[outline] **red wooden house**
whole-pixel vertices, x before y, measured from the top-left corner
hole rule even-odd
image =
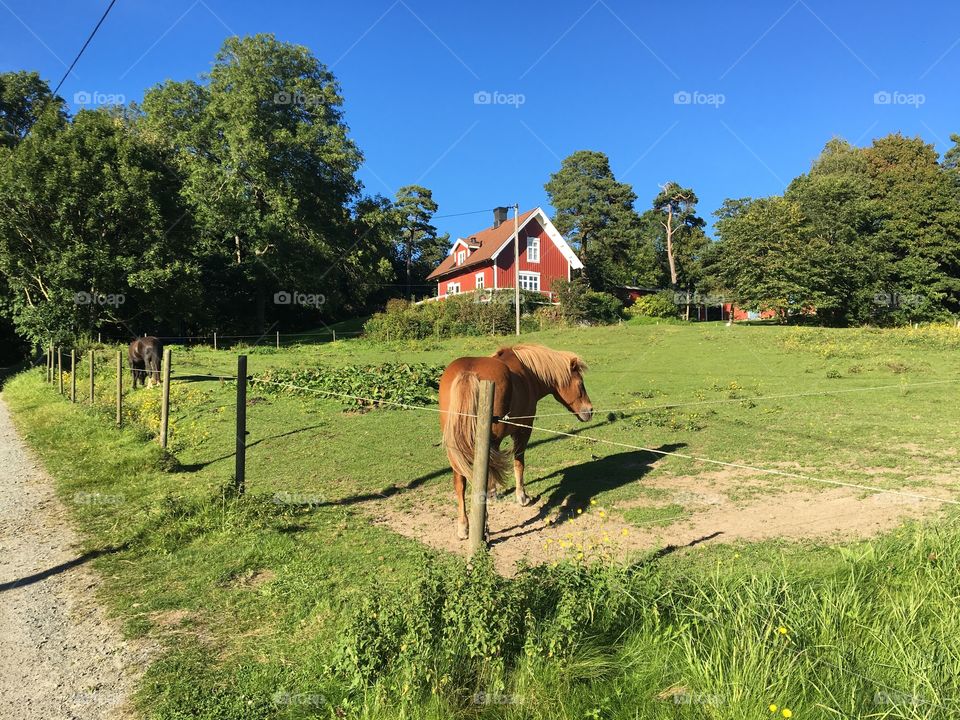
[[[513,288],[515,279],[514,218],[507,218],[507,208],[494,209],[494,225],[464,238],[458,238],[451,248],[451,252],[427,278],[438,283],[438,298],[479,289],[494,289]],[[541,208],[539,207],[521,214],[518,219],[519,255],[519,282],[521,289],[538,291],[552,297],[552,284],[558,279],[570,280],[572,270],[582,269],[583,265]]]

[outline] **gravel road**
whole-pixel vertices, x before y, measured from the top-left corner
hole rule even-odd
[[[99,580],[92,571],[67,520],[66,510],[55,496],[52,481],[16,432],[7,408],[0,395],[0,719],[5,720],[91,720],[135,717],[128,698],[147,658],[145,650],[123,640],[116,622],[107,618],[93,598]]]

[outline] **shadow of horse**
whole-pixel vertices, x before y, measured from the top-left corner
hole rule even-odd
[[[546,500],[539,508],[537,514],[510,528],[506,528],[498,533],[492,544],[539,531],[541,523],[553,512],[558,511],[553,525],[562,524],[590,506],[590,502],[597,494],[637,482],[652,471],[656,462],[664,457],[661,453],[672,453],[687,447],[685,443],[664,444],[654,449],[661,452],[633,451],[618,453],[555,471],[531,484],[535,486],[543,482],[555,481],[540,492],[536,500],[546,496]],[[520,530],[512,534],[510,530]]]

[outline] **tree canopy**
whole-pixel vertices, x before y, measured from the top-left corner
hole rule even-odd
[[[361,313],[393,297],[425,295],[426,277],[449,250],[449,237],[433,224],[439,207],[430,188],[406,184],[391,198],[366,194],[357,174],[364,157],[348,131],[341,88],[332,72],[306,48],[266,34],[226,39],[209,72],[196,80],[168,81],[147,90],[142,103],[69,113],[37,72],[0,72],[0,325],[34,341],[66,340],[101,329],[120,332],[265,331],[273,327],[313,327],[326,320]],[[960,315],[960,133],[942,157],[924,140],[892,134],[858,148],[839,138],[829,140],[808,171],[795,178],[780,196],[728,199],[714,214],[715,241],[710,239],[695,190],[671,179],[641,203],[633,187],[615,176],[607,154],[582,149],[565,158],[544,186],[554,211],[554,223],[585,263],[584,277],[593,291],[613,291],[628,284],[670,289],[680,305],[701,293],[722,294],[746,309],[772,309],[778,316],[835,325],[944,319]]]
[[[366,196],[356,174],[363,159],[344,122],[339,85],[331,72],[304,47],[260,35],[226,39],[209,72],[198,81],[168,81],[146,91],[142,104],[65,115],[63,103],[34,72],[0,74],[0,153],[8,154],[0,174],[0,269],[9,299],[5,307],[20,333],[36,340],[62,339],[103,326],[136,335],[143,329],[180,333],[188,329],[260,331],[279,321],[286,326],[316,326],[323,319],[362,311],[398,278],[402,214],[388,198]],[[430,263],[437,255],[435,230],[432,237],[417,237],[419,263]],[[300,296],[312,298],[309,305],[297,304]],[[432,203],[428,188],[417,192]]]

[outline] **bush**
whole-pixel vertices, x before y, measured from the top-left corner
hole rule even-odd
[[[443,300],[414,304],[404,300],[389,300],[384,312],[375,314],[364,325],[364,333],[372,339],[382,341],[505,334],[513,331],[515,322],[514,290],[508,289],[496,291],[479,291],[448,297]],[[546,300],[541,294],[522,291],[521,296],[521,314],[529,315]]]
[[[582,277],[572,281],[559,280],[554,282],[552,288],[558,299],[564,321],[568,324],[607,324],[615,322],[620,318],[622,309],[622,302],[611,294],[592,290]]]
[[[627,314],[632,317],[674,318],[679,316],[679,307],[674,300],[674,293],[667,291],[655,294],[643,296],[639,298],[630,306],[626,310]]]
[[[487,683],[502,688],[505,674],[524,657],[566,658],[587,639],[615,643],[645,610],[647,604],[640,599],[650,595],[649,572],[642,569],[628,569],[601,562],[586,564],[562,563],[550,568],[542,566],[522,569],[513,579],[498,575],[488,555],[483,555],[470,565],[457,561],[442,564],[425,557],[424,570],[414,582],[401,588],[386,589],[361,603],[343,637],[333,671],[358,689],[390,678],[431,693],[482,690]]]

